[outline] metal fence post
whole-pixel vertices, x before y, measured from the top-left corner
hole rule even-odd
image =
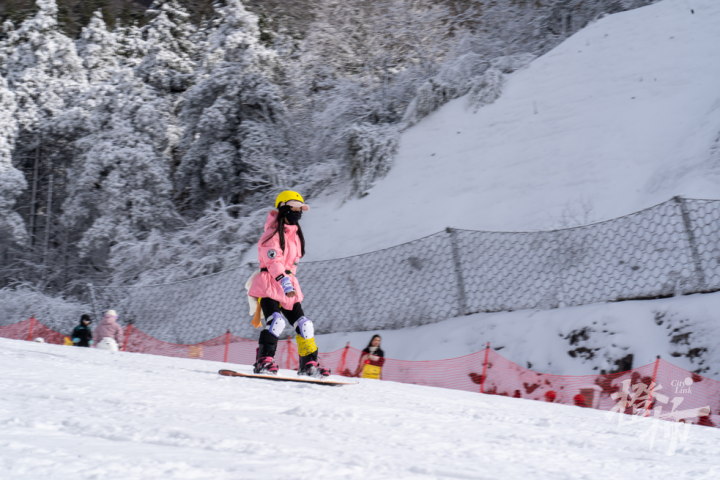
[[[658,355],[655,364],[654,369],[653,376],[651,380],[651,384],[649,387],[650,389],[646,403],[645,408],[644,416],[648,416],[652,401],[653,396],[655,389],[655,385],[657,377],[658,368],[660,360],[660,355]]]
[[[685,199],[680,196],[677,196],[673,198],[678,204],[680,208],[684,226],[688,239],[691,254],[695,268],[695,272],[697,279],[697,288],[693,290],[704,290],[706,287],[706,282],[699,253],[697,246],[697,241],[693,230],[689,213],[687,207]]]
[[[90,291],[90,292],[93,314],[95,318],[96,323],[100,317],[98,314],[97,307],[97,303],[96,299],[94,286],[92,283],[88,283],[87,285]]]
[[[346,366],[346,359],[348,351],[350,347],[350,342],[347,342],[342,354],[340,367],[339,368],[339,375],[344,375],[345,370]]]
[[[481,382],[480,393],[484,393],[484,387],[486,379],[488,362],[488,358],[490,349],[490,342],[487,342],[487,343],[485,351],[483,367],[483,374],[482,372]]]
[[[47,274],[46,268],[48,259],[49,251],[50,225],[52,214],[52,202],[54,175],[51,173],[49,177],[49,187],[46,211],[45,234],[43,255],[42,260],[44,272],[44,275]]]
[[[34,328],[34,325],[36,321],[34,314],[30,319],[30,323],[28,333],[27,341],[31,341]]]
[[[447,226],[446,231],[449,235],[451,246],[456,279],[458,290],[458,298],[460,306],[460,315],[469,315],[467,299],[463,277],[461,269],[461,262],[459,250],[457,244],[456,231],[452,228]]]
[[[132,323],[129,323],[126,329],[125,337],[124,342],[122,349],[122,351],[127,351],[127,347],[130,336],[132,329]]]
[[[36,207],[38,184],[39,153],[40,149],[40,139],[38,136],[38,145],[36,146],[33,173],[32,189],[30,210],[30,247],[34,246],[36,221]]]

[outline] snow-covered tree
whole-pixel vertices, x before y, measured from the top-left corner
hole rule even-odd
[[[117,25],[114,32],[117,40],[118,48],[117,52],[121,66],[133,68],[139,65],[147,54],[148,48],[148,44],[143,38],[142,29],[135,23],[128,26]]]
[[[7,39],[4,43],[2,55],[5,59],[0,73],[4,74],[11,90],[15,93],[18,106],[17,117],[21,128],[29,130],[34,129],[40,120],[46,116],[59,114],[65,106],[66,95],[86,83],[86,74],[81,59],[77,54],[74,42],[59,31],[57,20],[57,5],[55,0],[37,0],[38,11],[36,15],[24,21],[17,30],[9,32]]]
[[[316,19],[311,25],[303,46],[303,62],[317,78],[312,82],[315,89],[322,89],[324,81],[346,76],[360,75],[364,73],[374,53],[378,38],[373,35],[374,24],[372,14],[372,3],[368,0],[322,0],[316,10]]]
[[[391,168],[391,161],[397,152],[399,141],[399,134],[397,126],[385,125],[375,125],[366,123],[352,126],[352,131],[349,137],[348,156],[348,161],[350,168],[351,186],[349,194],[362,196],[371,188],[376,180],[385,176]]]
[[[341,77],[352,78],[380,86],[390,83],[395,75],[407,69],[419,69],[425,76],[432,75],[454,46],[460,23],[465,17],[461,14],[453,14],[446,6],[427,0],[322,0],[317,8],[315,21],[311,24],[307,37],[303,43],[301,62],[311,77],[309,82],[313,91],[327,89],[327,82]]]
[[[454,13],[446,6],[430,0],[322,0],[317,7],[315,20],[310,26],[307,37],[302,43],[299,60],[289,65],[288,84],[284,89],[289,106],[295,150],[299,150],[306,164],[329,159],[341,166],[350,182],[350,192],[361,195],[391,164],[394,150],[391,146],[406,107],[415,96],[417,87],[438,72],[442,63],[450,57],[461,31],[460,26],[464,13]]]
[[[14,116],[17,108],[14,94],[8,90],[7,83],[4,78],[0,77],[0,227],[11,234],[15,240],[21,240],[25,238],[26,234],[25,228],[21,218],[13,209],[17,197],[27,186],[26,181],[22,173],[12,165],[12,155],[17,129],[17,125]]]
[[[480,77],[473,80],[473,84],[468,101],[469,105],[473,107],[476,112],[479,107],[493,103],[500,96],[506,75],[525,67],[535,58],[535,55],[527,53],[521,53],[519,54],[499,57],[491,61],[488,70]]]
[[[146,13],[150,18],[149,22],[143,28],[143,38],[147,42],[148,52],[136,69],[137,74],[149,84],[162,91],[168,93],[184,91],[190,84],[195,66],[194,58],[196,53],[195,46],[192,41],[196,29],[189,21],[189,13],[175,0],[155,0]]]
[[[136,285],[164,283],[184,280],[225,270],[239,266],[246,252],[254,246],[257,238],[262,232],[262,226],[267,214],[267,208],[254,210],[242,205],[228,205],[221,199],[210,204],[200,217],[176,230],[168,231],[154,230],[144,239],[123,240],[113,247],[109,263],[113,270],[112,283],[116,285],[136,284]]]
[[[256,17],[245,9],[239,0],[227,0],[216,5],[218,15],[199,68],[198,83],[186,93],[180,117],[186,127],[179,147],[184,153],[176,175],[181,197],[197,207],[203,207],[206,201],[221,197],[236,200],[250,192],[268,186],[287,186],[286,173],[288,169],[283,132],[284,108],[278,88],[271,82],[274,54],[259,42],[259,31]]]
[[[63,223],[83,233],[79,246],[84,253],[101,250],[120,240],[141,238],[155,228],[166,228],[175,216],[171,200],[170,161],[164,153],[167,140],[164,108],[166,104],[128,69],[121,69],[105,83],[88,90],[81,105],[88,112],[86,122],[90,133],[75,142],[76,152],[74,164],[70,167],[68,192],[64,205]]]
[[[95,83],[105,81],[112,75],[113,71],[118,65],[118,46],[115,34],[107,30],[106,25],[103,19],[102,12],[99,10],[94,13],[89,24],[81,30],[81,37],[77,42],[77,46],[78,52],[83,59],[83,63],[87,71],[90,82]]]
[[[12,49],[8,48],[9,37],[15,29],[14,23],[7,19],[0,27],[0,74],[5,74],[5,66],[7,62],[8,56],[12,53]]]
[[[60,295],[56,296],[45,293],[29,284],[22,284],[7,288],[0,289],[0,317],[3,325],[15,323],[25,320],[31,316],[33,316],[47,326],[59,332],[69,332],[77,322],[81,314],[93,312],[91,306],[74,299],[64,298]]]

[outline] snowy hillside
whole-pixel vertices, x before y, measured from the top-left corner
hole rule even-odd
[[[659,479],[716,479],[720,474],[720,430],[688,425],[687,438],[676,435],[677,449],[669,456],[670,438],[663,437],[664,427],[680,425],[664,421],[653,435],[652,421],[643,419],[620,425],[599,411],[503,397],[369,380],[347,387],[325,387],[221,377],[215,372],[227,364],[58,346],[0,339],[0,479],[213,479],[521,479],[620,479],[637,472]]]
[[[698,198],[719,198],[720,70],[720,3],[715,0],[663,0],[657,4],[609,16],[590,25],[524,69],[509,76],[498,101],[473,113],[465,97],[454,100],[404,133],[394,168],[363,198],[341,203],[342,195],[316,199],[303,224],[308,240],[308,260],[327,259],[366,252],[399,244],[442,230],[448,226],[467,229],[520,231],[555,228],[622,216],[679,195]]]
[[[339,333],[319,336],[317,342],[322,352],[330,352],[344,347],[348,342],[357,349],[364,349],[374,333],[381,335],[383,349],[389,358],[407,360],[433,360],[455,358],[481,351],[488,341],[499,354],[515,363],[541,373],[564,375],[589,375],[638,367],[652,363],[658,356],[679,367],[720,381],[720,329],[716,326],[720,307],[720,292],[646,301],[634,301],[599,304],[549,310],[522,310],[513,312],[483,313],[455,318],[433,324],[398,330]]]

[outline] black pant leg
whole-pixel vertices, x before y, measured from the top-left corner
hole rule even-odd
[[[289,310],[282,308],[281,309],[282,314],[286,317],[289,322],[291,326],[295,327],[296,322],[302,317],[305,316],[300,302],[293,304],[293,309]],[[299,334],[299,333],[296,328],[296,333]]]
[[[268,356],[274,358],[276,350],[278,339],[266,329],[263,329],[260,334],[257,358]],[[266,319],[268,319],[275,313],[280,313],[281,309],[278,301],[268,298],[262,298],[260,302],[260,307]]]
[[[260,303],[260,307],[266,319],[268,319],[273,313],[277,313],[281,312],[280,302],[269,298],[261,298]]]

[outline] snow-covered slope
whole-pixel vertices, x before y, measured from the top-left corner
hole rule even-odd
[[[720,126],[720,3],[716,0],[663,0],[657,4],[609,16],[591,24],[550,52],[532,62],[529,67],[510,76],[498,101],[473,113],[464,97],[453,101],[405,132],[394,168],[363,198],[340,204],[341,195],[317,199],[302,222],[308,241],[308,260],[326,259],[371,251],[409,241],[450,226],[469,229],[522,231],[557,227],[567,223],[614,218],[658,203],[676,195],[700,198],[720,198],[720,158],[718,148]]]
[[[667,455],[671,440],[656,430],[654,447],[650,447],[652,420],[643,419],[621,425],[608,419],[604,412],[526,400],[369,380],[357,385],[337,388],[222,377],[215,372],[227,364],[77,348],[0,339],[0,478],[13,480],[142,479],[393,479],[617,479],[638,476],[673,479],[714,480],[720,476],[720,430],[688,425],[688,439],[679,443],[673,456]]]
[[[374,333],[381,335],[383,349],[389,358],[406,360],[430,360],[460,357],[483,350],[487,342],[503,356],[515,363],[542,373],[565,375],[591,375],[618,370],[617,360],[625,359],[622,369],[633,368],[652,363],[658,356],[679,367],[720,381],[720,330],[717,319],[720,311],[720,292],[654,300],[598,304],[550,310],[522,310],[513,312],[483,313],[450,319],[443,322],[406,329],[329,334],[318,336],[317,343],[321,351],[335,351],[349,343],[353,348],[364,349]]]

